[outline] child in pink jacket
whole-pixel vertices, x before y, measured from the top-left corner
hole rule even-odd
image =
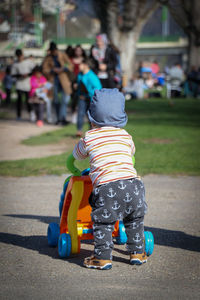
[[[47,118],[50,123],[51,115],[51,105],[50,100],[47,96],[47,92],[49,88],[51,88],[50,84],[48,83],[46,78],[43,76],[41,67],[37,66],[33,69],[33,74],[30,79],[31,90],[30,91],[30,100],[33,104],[37,119],[37,124],[39,127],[43,126],[43,122],[44,106],[46,102],[47,108]]]

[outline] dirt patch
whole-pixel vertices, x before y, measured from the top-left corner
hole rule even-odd
[[[169,144],[174,142],[174,140],[170,139],[165,139],[155,138],[151,138],[149,139],[144,139],[143,142],[146,143],[161,144]]]
[[[63,140],[58,143],[49,145],[31,146],[21,144],[22,140],[29,138],[29,137],[37,135],[60,128],[59,126],[47,125],[39,129],[36,125],[29,122],[20,122],[14,121],[8,120],[10,121],[0,120],[0,139],[1,143],[0,152],[0,160],[12,160],[32,158],[37,158],[60,154],[67,151],[74,146],[77,141],[72,138],[67,138],[67,141]]]

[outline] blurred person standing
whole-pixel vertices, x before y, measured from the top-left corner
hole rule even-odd
[[[67,111],[67,106],[69,102],[71,93],[72,93],[71,82],[69,78],[69,73],[73,70],[73,66],[67,54],[58,50],[56,43],[52,42],[51,41],[48,53],[43,62],[43,72],[48,81],[50,81],[53,85],[53,100],[55,108],[56,114],[56,119],[57,117],[56,124],[61,123],[63,125],[67,125],[67,119],[66,121]],[[59,93],[61,93],[61,102],[60,104],[59,97]]]
[[[15,81],[13,77],[11,75],[11,66],[7,66],[6,69],[5,74],[5,78],[4,76],[3,82],[4,88],[6,92],[6,105],[10,105],[11,101],[11,92],[13,85]]]
[[[187,76],[187,80],[189,89],[192,95],[192,97],[197,97],[198,93],[198,89],[199,85],[198,80],[198,68],[196,66],[192,66],[190,71]]]
[[[76,47],[74,49],[74,55],[71,60],[73,64],[74,68],[73,71],[76,77],[78,75],[79,71],[79,67],[82,62],[86,57],[86,54],[82,47],[80,45],[76,45]]]
[[[100,90],[102,87],[101,83],[99,79],[95,73],[90,69],[90,60],[87,58],[82,61],[79,67],[80,71],[77,78],[78,88],[77,90],[78,94],[78,112],[77,127],[77,131],[78,129],[76,136],[81,138],[82,134],[82,130],[84,122],[84,118],[89,108],[90,103],[94,94],[95,90]]]
[[[30,115],[30,119],[31,121],[35,121],[35,115],[31,105],[28,101],[29,97],[30,85],[30,76],[33,69],[33,65],[30,59],[25,59],[23,53],[21,49],[17,49],[15,53],[17,60],[13,65],[11,70],[11,74],[16,80],[16,86],[17,96],[16,109],[17,119],[19,120],[21,119],[22,101],[23,96],[25,97],[26,105],[27,105],[27,109]]]
[[[78,95],[76,87],[77,87],[76,83],[77,79],[77,76],[79,73],[80,72],[79,67],[82,62],[86,57],[86,54],[81,45],[76,45],[76,47],[74,49],[74,54],[72,58],[71,57],[71,61],[73,65],[73,75],[74,73],[73,87],[71,107],[72,113],[72,123],[75,124],[76,124],[77,120],[76,107],[77,109],[78,99]]]
[[[169,80],[171,93],[171,97],[180,97],[182,88],[182,84],[184,80],[184,73],[180,64],[180,63],[177,62],[169,71]]]
[[[99,78],[104,88],[112,88],[116,87],[115,81],[114,78],[115,75],[118,62],[117,54],[113,47],[109,44],[106,34],[100,34],[96,36],[96,44],[91,48],[91,52],[90,56],[92,60],[93,64],[93,69]]]

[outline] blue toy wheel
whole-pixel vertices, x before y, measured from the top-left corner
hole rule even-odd
[[[146,231],[145,230],[144,235],[145,251],[147,255],[148,256],[149,256],[153,253],[154,247],[154,239],[153,235],[150,231]]]
[[[60,257],[62,258],[69,257],[71,253],[71,238],[69,234],[64,233],[60,235],[58,242],[58,252]]]
[[[91,168],[86,168],[88,169],[84,169],[81,174],[83,176],[89,175],[90,169]]]
[[[58,241],[60,233],[60,228],[58,224],[56,223],[50,223],[48,227],[47,234],[48,241],[48,245],[53,247],[57,246]]]
[[[116,238],[117,245],[118,244],[125,244],[127,241],[127,236],[126,234],[124,225],[122,221],[119,221],[119,234]]]

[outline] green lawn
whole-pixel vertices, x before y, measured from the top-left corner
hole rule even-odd
[[[136,147],[136,169],[140,175],[152,173],[157,174],[171,174],[176,175],[180,174],[189,175],[200,175],[200,100],[196,99],[178,99],[173,101],[173,105],[164,99],[153,99],[145,101],[130,101],[126,102],[126,109],[129,119],[126,129],[133,137]],[[24,176],[46,174],[58,174],[67,173],[65,165],[66,158],[71,151],[67,153],[39,159],[28,159],[24,160],[0,162],[0,175],[13,176]],[[34,137],[28,139],[22,142],[32,147],[35,145],[47,144],[56,143],[65,138],[67,145],[68,137],[73,137],[76,131],[74,124],[61,129]],[[77,162],[77,166],[81,169],[88,167],[88,161]],[[87,124],[84,129],[87,130]]]

